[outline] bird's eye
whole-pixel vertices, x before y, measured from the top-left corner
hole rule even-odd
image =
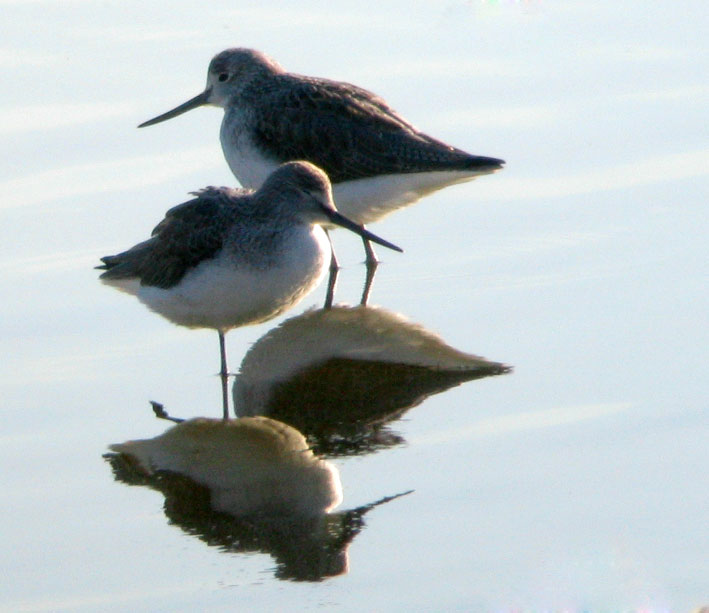
[[[229,74],[227,73],[220,73],[218,76],[218,81],[220,82],[224,82],[228,80],[229,78]]]

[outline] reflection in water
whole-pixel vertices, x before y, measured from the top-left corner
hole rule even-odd
[[[363,305],[312,310],[284,322],[255,343],[244,358],[232,392],[239,420],[219,420],[199,418],[181,422],[156,438],[111,445],[109,459],[117,479],[133,485],[147,485],[165,494],[165,515],[184,530],[228,552],[269,552],[277,562],[276,576],[283,579],[318,580],[347,572],[349,544],[364,526],[363,516],[371,509],[398,496],[391,497],[342,513],[331,513],[342,502],[342,490],[337,467],[317,456],[313,449],[333,455],[363,453],[402,442],[401,437],[384,426],[429,396],[470,380],[508,372],[510,367],[455,350],[434,334],[390,311]],[[158,404],[156,415],[167,417]],[[310,447],[300,430],[314,443]]]
[[[257,341],[246,354],[235,381],[233,391],[235,409],[238,415],[268,415],[292,425],[307,435],[318,452],[334,455],[368,452],[402,442],[402,438],[383,426],[429,396],[471,380],[509,372],[508,366],[459,351],[449,346],[438,336],[398,314],[376,307],[361,306],[351,307],[338,306],[330,309],[311,310],[284,322]]]
[[[159,470],[166,470],[186,476],[210,489],[213,509],[235,515],[248,515],[256,513],[314,516],[330,511],[340,504],[342,495],[339,473],[333,465],[317,458],[309,448],[303,436],[295,429],[272,419],[256,417],[229,421],[198,418],[183,422],[152,439],[138,440],[110,446],[110,450],[129,455],[142,471],[151,474]]]
[[[277,578],[314,581],[348,572],[348,545],[364,526],[363,516],[371,509],[399,496],[393,496],[347,512],[328,514],[343,500],[339,473],[333,465],[317,458],[308,447],[303,436],[290,426],[264,417],[254,417],[229,421],[199,418],[180,423],[156,438],[111,445],[110,449],[117,453],[107,455],[116,479],[131,485],[147,485],[165,494],[165,512],[171,522],[208,543],[230,552],[260,552],[272,554],[277,562]]]

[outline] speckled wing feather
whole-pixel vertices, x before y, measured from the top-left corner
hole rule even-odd
[[[176,285],[189,270],[204,260],[212,258],[222,247],[225,238],[233,225],[236,208],[228,201],[223,188],[208,188],[196,193],[197,198],[172,208],[153,231],[151,238],[122,253],[102,258],[106,272],[100,276],[107,279],[136,278],[144,285],[167,289]]]
[[[257,142],[267,154],[280,161],[303,159],[316,164],[325,170],[333,183],[395,173],[408,173],[447,170],[493,170],[501,167],[503,160],[473,155],[447,145],[420,132],[388,106],[384,100],[365,90],[350,84],[285,74],[288,87],[272,88],[262,93],[261,104],[256,105],[254,133]]]

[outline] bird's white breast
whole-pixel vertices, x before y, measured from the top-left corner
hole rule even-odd
[[[278,315],[296,304],[321,282],[326,272],[330,249],[329,242],[322,228],[316,226],[292,229],[272,265],[264,268],[252,268],[234,260],[232,255],[223,250],[213,259],[204,261],[184,275],[180,283],[169,289],[146,286],[139,286],[137,297],[150,308],[177,324],[190,327],[206,327],[227,330],[234,327],[262,322]]]
[[[223,153],[231,171],[244,188],[258,189],[272,172],[277,168],[279,164],[264,156],[254,145],[247,130],[242,129],[244,119],[241,111],[234,109],[226,110],[221,126],[220,137]]]

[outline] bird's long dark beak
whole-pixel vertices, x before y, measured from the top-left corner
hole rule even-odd
[[[175,117],[195,108],[208,104],[211,93],[211,86],[198,95],[175,108],[143,123],[138,126],[140,128],[156,124]]]
[[[333,209],[325,208],[325,212],[330,221],[334,224],[345,228],[357,234],[363,238],[385,247],[400,252],[404,252],[401,248],[383,239],[372,233],[360,225],[354,222]]]

